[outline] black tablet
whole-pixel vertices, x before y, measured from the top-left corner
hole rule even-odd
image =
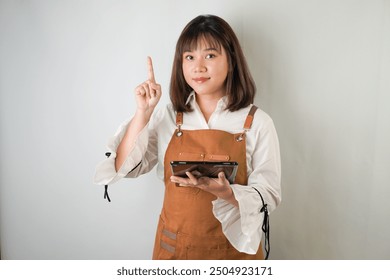
[[[230,183],[234,183],[235,177],[237,172],[238,164],[237,162],[216,162],[194,161],[171,161],[171,165],[172,173],[175,176],[183,177],[187,177],[186,172],[190,172],[197,178],[202,177],[206,177],[217,178],[219,172],[223,171],[227,179]]]

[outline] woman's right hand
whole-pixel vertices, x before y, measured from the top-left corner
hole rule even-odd
[[[148,76],[148,80],[136,87],[135,92],[137,105],[137,109],[142,112],[151,114],[158,103],[160,99],[161,95],[161,88],[160,84],[156,83],[155,79],[154,74],[153,66],[151,57],[147,57]]]
[[[150,57],[147,58],[148,74],[148,80],[136,87],[135,91],[137,106],[137,110],[134,115],[127,129],[125,134],[117,148],[115,162],[115,168],[117,172],[120,168],[125,161],[133,146],[139,134],[149,121],[152,114],[161,96],[161,86],[157,84],[155,80],[153,68],[152,61]]]

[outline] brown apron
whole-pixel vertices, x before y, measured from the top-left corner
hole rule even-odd
[[[194,187],[180,187],[170,181],[171,172],[170,161],[238,161],[238,168],[235,183],[243,185],[247,185],[246,148],[246,140],[245,133],[250,127],[257,107],[252,106],[244,124],[243,133],[233,134],[220,130],[209,129],[193,130],[180,130],[183,122],[183,113],[177,113],[176,123],[177,127],[167,148],[164,161],[164,179],[166,188],[163,206],[157,230],[154,248],[153,259],[265,259],[260,245],[256,255],[241,253],[234,248],[223,234],[221,224],[212,213],[212,201],[217,198],[212,194]]]

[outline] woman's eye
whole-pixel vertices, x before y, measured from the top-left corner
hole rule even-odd
[[[186,55],[185,58],[187,60],[193,60],[193,56],[189,55]]]
[[[206,57],[206,59],[210,59],[215,57],[215,55],[213,54],[208,54]]]

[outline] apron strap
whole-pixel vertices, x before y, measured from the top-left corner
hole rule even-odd
[[[183,112],[177,112],[176,117],[176,123],[177,129],[176,136],[180,137],[183,133],[181,130],[181,127],[183,123]]]
[[[244,124],[244,128],[245,130],[249,130],[251,127],[253,121],[254,115],[256,111],[258,108],[257,106],[253,105],[252,106],[248,114]]]
[[[176,117],[176,124],[177,126],[181,126],[183,123],[183,112],[177,112]]]
[[[246,131],[250,129],[254,118],[254,115],[258,107],[254,105],[253,104],[248,114],[244,123],[244,131],[238,138],[237,136],[237,141],[242,141],[243,138]],[[179,138],[182,134],[181,127],[183,123],[183,112],[177,112],[176,117],[176,125],[178,129],[177,133],[176,133]]]
[[[258,107],[254,105],[253,104],[248,114],[244,124],[243,131],[240,135],[236,137],[236,141],[240,142],[241,141],[244,139],[244,136],[246,132],[250,129],[254,118],[254,115]]]
[[[253,104],[248,114],[244,124],[244,128],[245,130],[249,130],[251,127],[253,121],[254,115],[258,107],[254,105]],[[180,127],[183,123],[183,112],[177,112],[176,117],[176,126]]]

